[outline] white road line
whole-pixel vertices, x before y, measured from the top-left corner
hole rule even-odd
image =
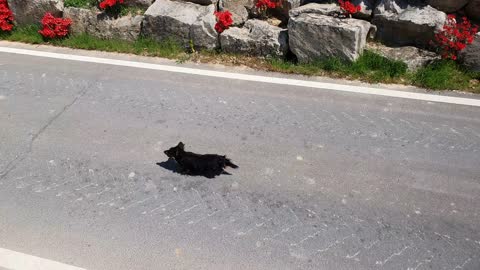
[[[322,89],[346,92],[375,95],[417,100],[435,102],[473,106],[480,107],[480,99],[473,99],[420,93],[382,89],[372,88],[360,86],[343,85],[339,84],[302,80],[272,77],[215,71],[156,64],[132,61],[93,57],[31,50],[13,48],[9,47],[0,47],[0,52],[25,55],[66,60],[120,66],[146,69],[203,76],[240,80],[285,85]]]
[[[6,249],[0,248],[0,268],[5,268],[9,270],[85,270],[85,269],[53,261],[22,253],[13,251]]]

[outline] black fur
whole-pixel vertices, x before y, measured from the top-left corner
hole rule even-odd
[[[184,149],[184,145],[181,141],[177,146],[173,147],[163,152],[170,158],[174,159],[178,163],[179,167],[179,172],[184,174],[193,175],[199,175],[204,176],[208,178],[213,178],[221,174],[229,174],[224,170],[227,166],[235,169],[239,167],[233,163],[225,156],[218,155],[214,154],[207,154],[203,155],[190,152],[186,152]]]

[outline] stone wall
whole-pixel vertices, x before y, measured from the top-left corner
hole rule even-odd
[[[343,17],[335,0],[282,0],[282,6],[269,11],[269,19],[262,17],[255,7],[255,0],[125,0],[125,5],[143,7],[147,10],[143,16],[126,16],[113,19],[97,9],[64,8],[63,0],[7,0],[15,15],[17,24],[23,25],[39,22],[46,11],[50,12],[57,16],[63,16],[73,19],[72,33],[86,33],[102,38],[116,38],[132,41],[143,35],[160,41],[171,37],[188,47],[212,49],[220,48],[228,52],[248,54],[258,56],[282,57],[291,52],[302,62],[325,59],[334,57],[353,62],[359,57],[367,46],[369,40],[375,39],[388,47],[376,43],[375,50],[386,57],[404,61],[413,69],[428,63],[438,58],[432,51],[431,43],[436,32],[441,30],[446,20],[447,14],[454,13],[468,17],[474,21],[480,21],[480,0],[352,0],[353,3],[361,6],[362,10],[351,18]],[[218,10],[227,10],[232,11],[234,22],[231,28],[218,35],[214,28],[216,19],[213,13]],[[469,67],[479,68],[478,38],[476,43],[462,55],[461,60]],[[403,53],[409,57],[401,57]]]

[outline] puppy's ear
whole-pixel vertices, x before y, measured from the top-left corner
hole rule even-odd
[[[179,149],[184,150],[184,146],[185,146],[183,142],[179,142],[179,144],[177,146]]]

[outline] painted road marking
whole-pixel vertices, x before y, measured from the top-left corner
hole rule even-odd
[[[57,262],[26,254],[6,249],[0,248],[0,269],[5,268],[9,270],[86,270],[86,269],[73,266]]]
[[[312,88],[364,94],[392,97],[425,101],[464,105],[480,107],[480,99],[473,99],[457,97],[411,92],[355,86],[294,79],[282,78],[254,75],[197,69],[175,66],[148,63],[95,57],[66,54],[48,52],[13,48],[9,47],[0,47],[0,52],[25,55],[66,60],[129,67],[146,69],[203,76],[249,81]]]

